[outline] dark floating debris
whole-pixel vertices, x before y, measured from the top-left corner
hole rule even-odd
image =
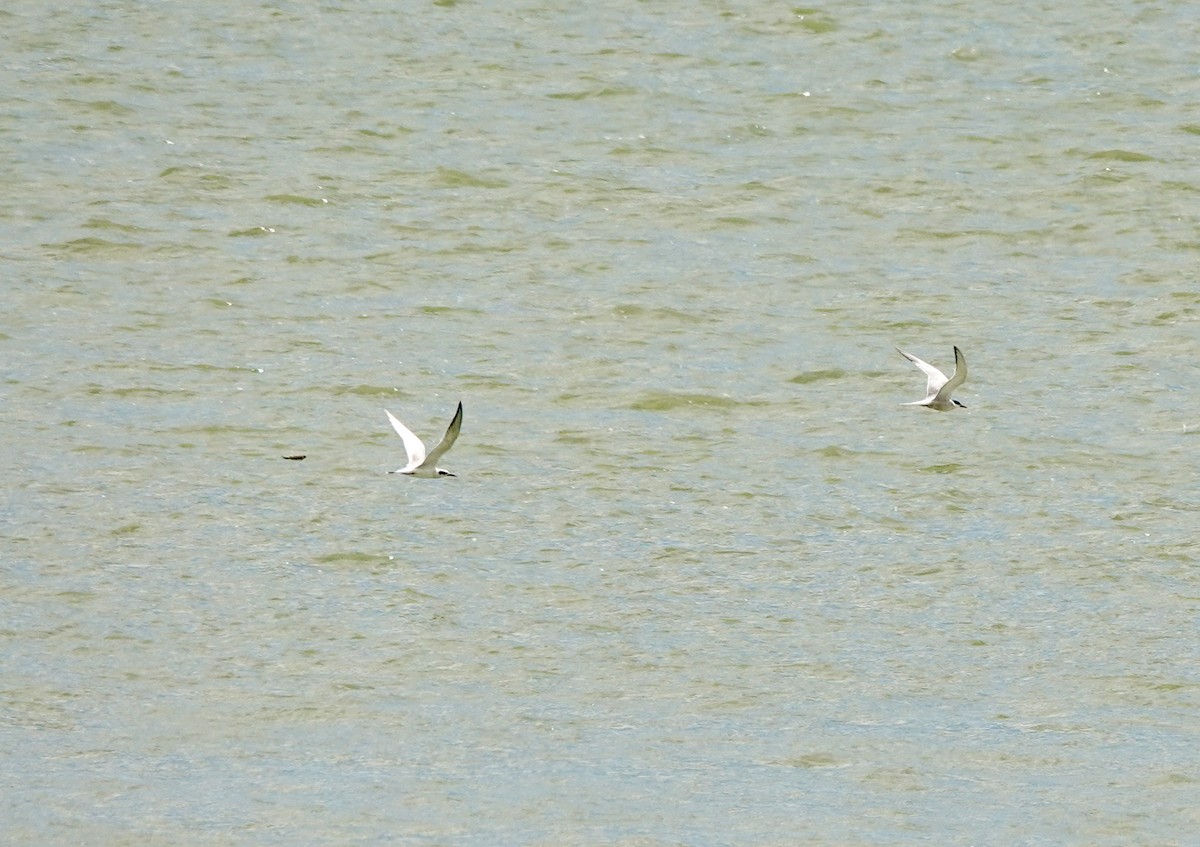
[[[294,455],[289,455],[283,456],[284,459],[291,460],[303,460],[306,458],[306,454],[298,454]]]

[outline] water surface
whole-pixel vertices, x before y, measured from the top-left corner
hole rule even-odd
[[[402,8],[366,0],[307,7],[285,3],[17,5],[2,14],[9,46],[0,65],[0,212],[7,304],[0,322],[4,553],[0,597],[2,808],[8,842],[46,844],[1185,844],[1197,827],[1197,356],[1197,43],[1190,11],[1113,0],[1078,8],[949,3],[901,11],[872,2],[832,7],[444,2]],[[435,482],[386,475],[404,461],[383,406],[433,441],[463,400],[464,434],[442,465],[460,476]],[[952,415],[900,406],[921,396],[923,377],[893,345],[949,368],[959,344],[971,368]]]

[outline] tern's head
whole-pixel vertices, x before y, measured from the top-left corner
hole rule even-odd
[[[440,477],[456,477],[456,474],[449,472],[439,468],[437,471],[437,475]]]
[[[952,403],[956,406],[962,408],[967,408],[964,404],[959,401],[955,399],[952,399]]]

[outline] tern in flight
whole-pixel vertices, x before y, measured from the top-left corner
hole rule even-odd
[[[919,368],[927,375],[926,397],[922,400],[903,404],[924,406],[939,411],[949,411],[956,407],[967,408],[960,401],[951,399],[951,394],[966,380],[967,370],[965,358],[959,348],[954,346],[955,371],[949,379],[938,368],[896,347],[897,351]]]
[[[435,466],[441,457],[452,447],[458,437],[461,427],[463,414],[462,403],[458,402],[457,410],[440,443],[428,455],[422,441],[389,411],[385,409],[386,414],[393,427],[403,440],[408,459],[407,464],[402,468],[391,472],[426,478],[433,478],[456,475]]]

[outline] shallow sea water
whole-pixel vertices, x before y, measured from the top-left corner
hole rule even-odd
[[[0,811],[7,844],[769,844],[1188,845],[1198,829],[1196,447],[1200,431],[1197,44],[1189,11],[1124,2],[1003,8],[968,1],[903,11],[871,2],[832,7],[434,3],[405,9],[366,0],[322,5],[109,3],[58,10],[22,2],[1,13],[10,46],[0,63],[0,212],[7,306],[0,321],[4,557],[0,569]],[[462,399],[463,436],[442,463],[458,477],[430,482],[386,474],[404,462],[385,405],[429,442],[438,438]],[[924,381],[894,345],[948,368],[959,344],[971,368],[955,414],[912,408]]]

